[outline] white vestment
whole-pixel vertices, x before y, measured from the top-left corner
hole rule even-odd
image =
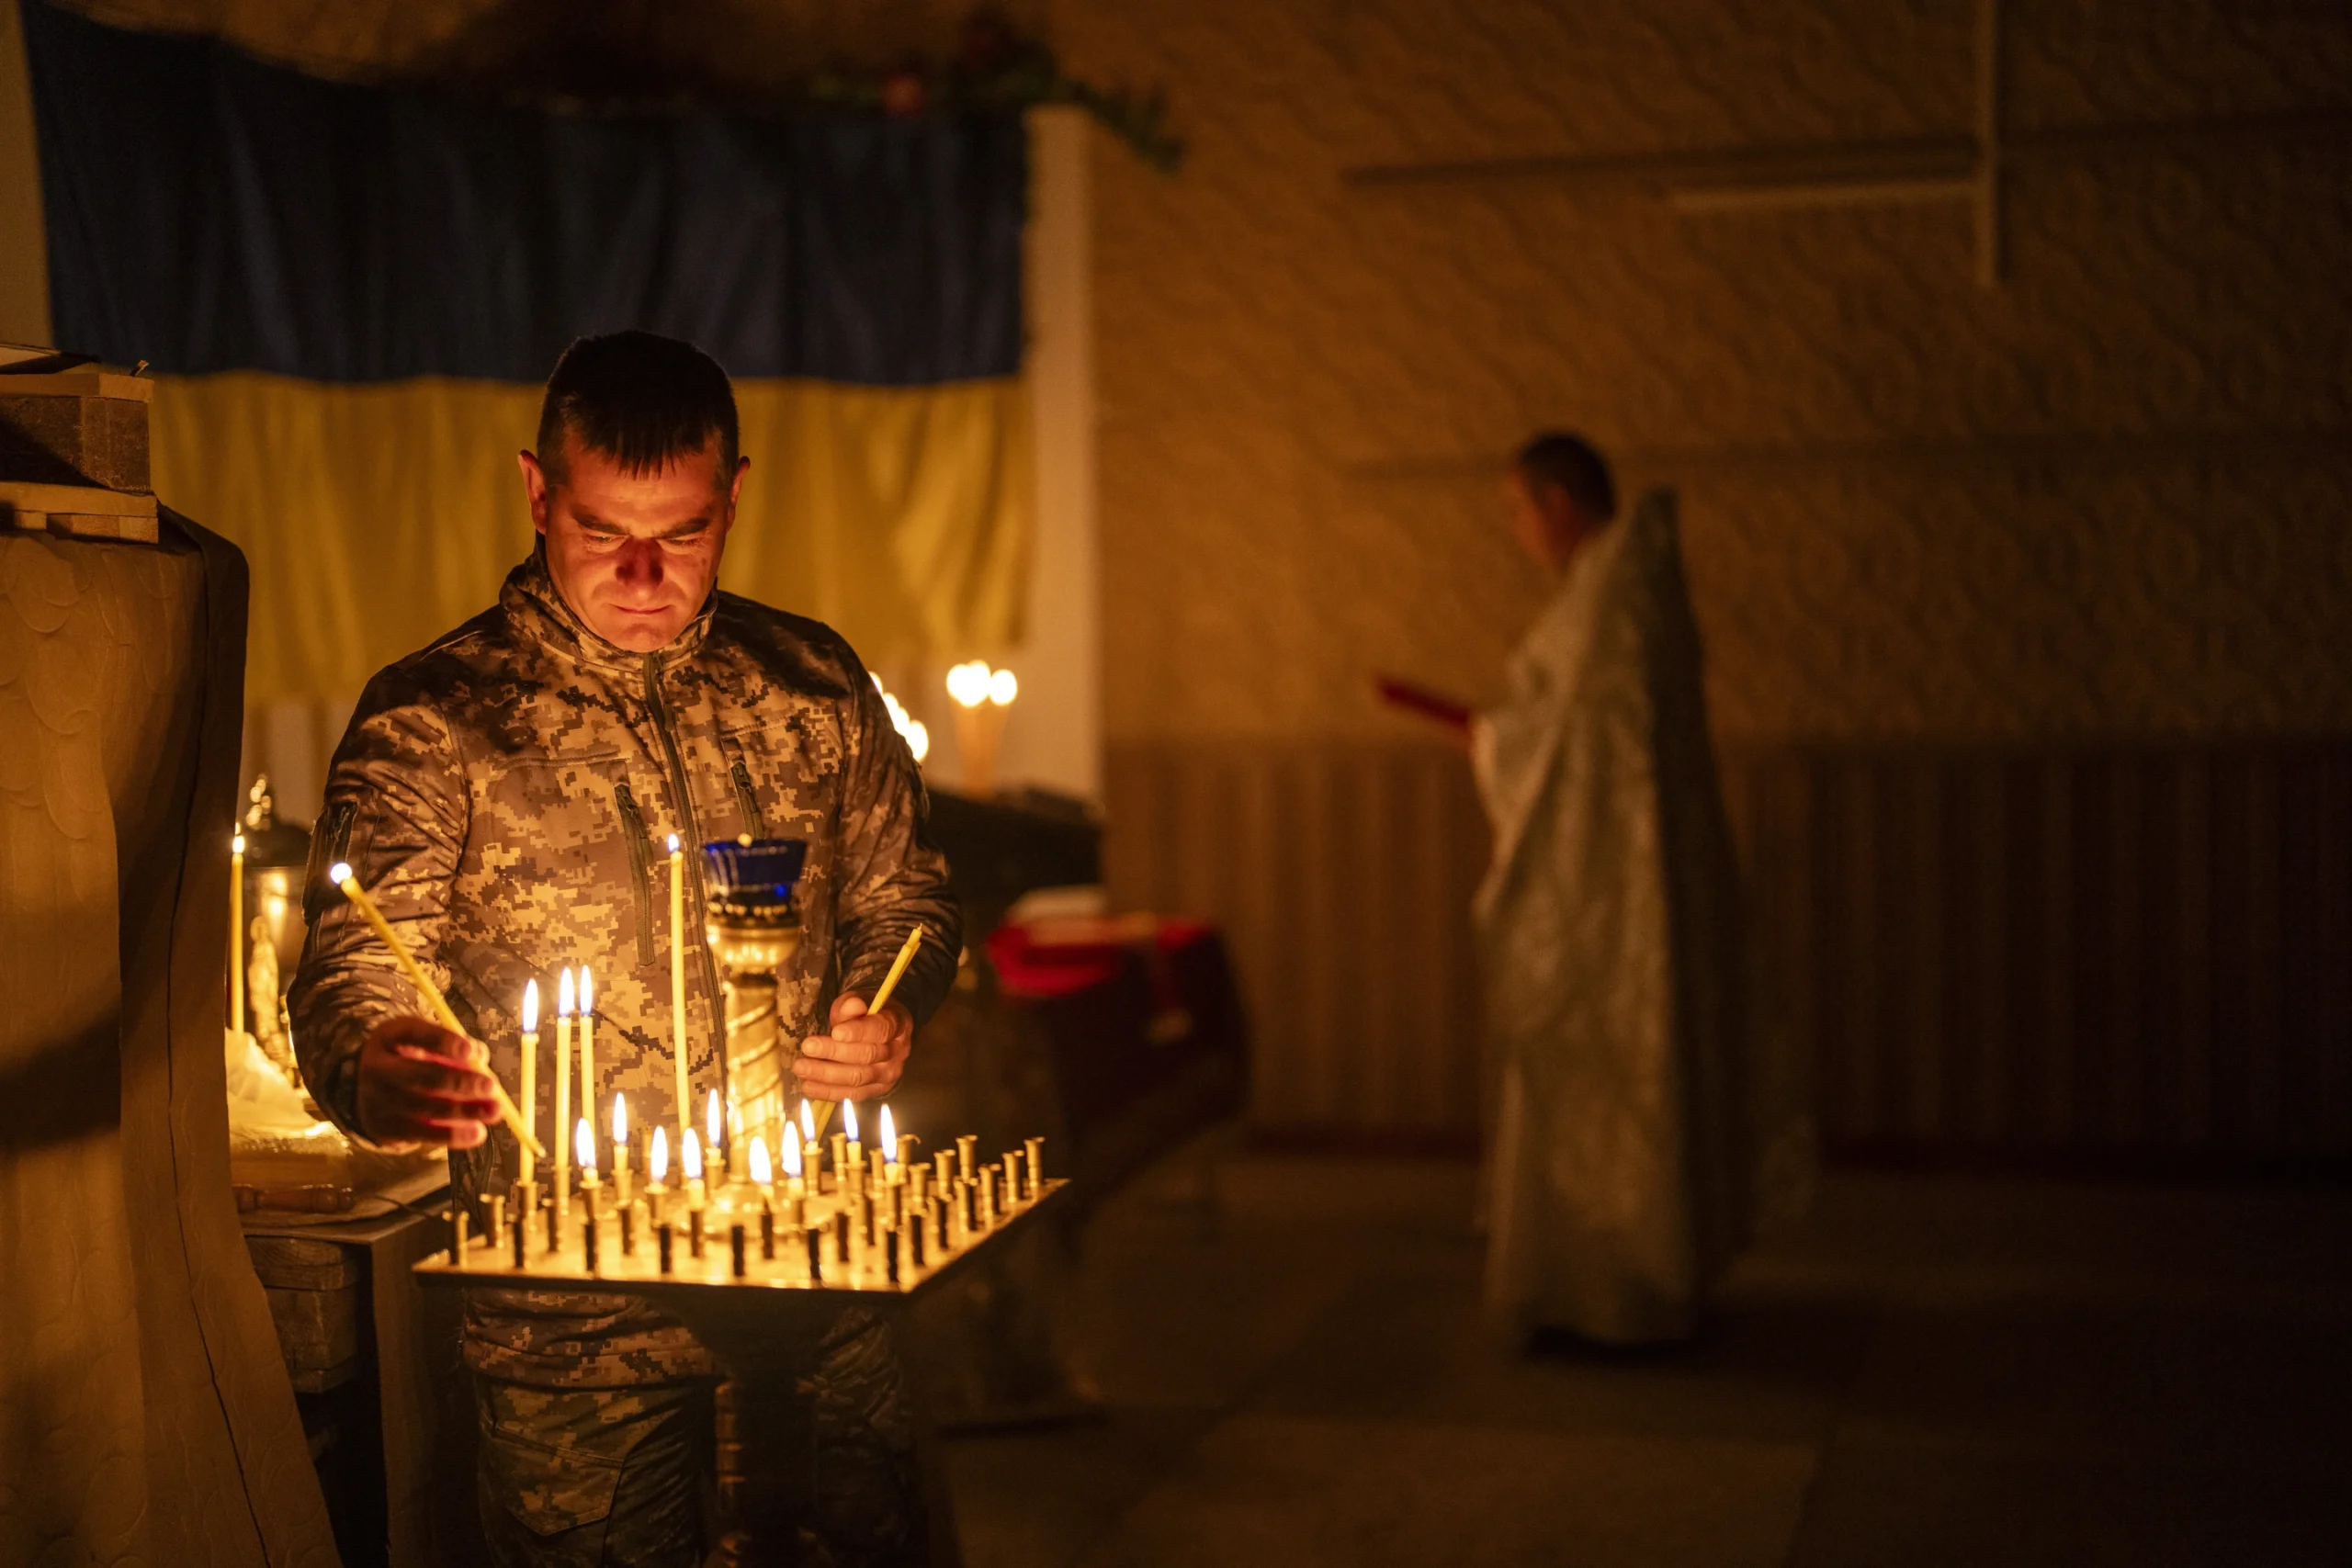
[[[1487,1305],[1512,1328],[1555,1327],[1613,1345],[1662,1341],[1690,1334],[1710,1280],[1748,1241],[1760,1217],[1802,1206],[1812,1164],[1800,1079],[1759,1027],[1739,907],[1736,868],[1706,729],[1699,638],[1683,581],[1672,494],[1656,491],[1577,551],[1561,588],[1510,663],[1508,696],[1475,729],[1477,773],[1493,829],[1494,858],[1476,901],[1487,1026],[1500,1068],[1500,1106],[1488,1173]]]

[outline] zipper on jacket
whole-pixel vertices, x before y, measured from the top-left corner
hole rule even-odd
[[[687,874],[685,896],[691,930],[701,931],[707,916],[699,869],[703,840],[671,715],[661,684],[662,661],[658,651],[645,655],[645,687],[650,716],[661,742],[683,824],[682,844]],[[706,941],[695,942],[707,996],[715,1013],[724,1006],[715,960]],[[722,1085],[726,1075],[724,1049],[716,1049]]]
[[[754,840],[763,839],[765,835],[749,770],[743,760],[739,756],[731,760],[729,771],[744,830]]]
[[[650,886],[650,846],[641,812],[627,782],[620,782],[615,786],[615,797],[621,818],[631,866],[637,919],[639,968],[650,968],[657,958],[653,937],[653,907]]]

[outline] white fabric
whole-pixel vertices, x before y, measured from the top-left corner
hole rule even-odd
[[[1706,732],[1699,640],[1682,579],[1672,495],[1657,491],[1577,551],[1558,593],[1510,663],[1508,696],[1476,727],[1473,748],[1496,845],[1476,904],[1490,1037],[1500,1061],[1501,1101],[1489,1172],[1488,1305],[1510,1326],[1560,1328],[1610,1344],[1674,1340],[1692,1331],[1709,1280],[1747,1240],[1763,1212],[1800,1207],[1811,1167],[1797,1074],[1765,1047],[1771,1035],[1754,1025],[1733,854]]]

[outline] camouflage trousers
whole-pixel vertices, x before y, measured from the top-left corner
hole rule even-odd
[[[718,1532],[736,1531],[754,1544],[750,1561],[792,1568],[914,1568],[930,1561],[930,1524],[911,1412],[888,1327],[863,1313],[849,1313],[816,1345],[805,1366],[792,1372],[737,1380],[727,1390],[744,1485],[724,1500],[712,1488],[715,1384],[706,1379],[610,1389],[537,1388],[476,1375],[480,1423],[479,1503],[492,1561],[503,1568],[688,1568],[702,1562]]]

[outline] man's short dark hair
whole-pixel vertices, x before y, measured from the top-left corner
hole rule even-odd
[[[1603,522],[1612,519],[1616,511],[1616,492],[1609,465],[1594,446],[1578,435],[1563,432],[1543,432],[1532,438],[1517,453],[1517,468],[1531,485],[1550,487],[1564,492],[1579,509]]]
[[[718,482],[722,489],[731,481],[738,462],[740,433],[737,410],[729,377],[712,358],[690,343],[634,330],[576,339],[561,355],[547,382],[536,453],[552,484],[564,480],[566,430],[587,450],[613,459],[632,476],[656,472],[672,461],[701,452],[715,434],[718,444]]]

